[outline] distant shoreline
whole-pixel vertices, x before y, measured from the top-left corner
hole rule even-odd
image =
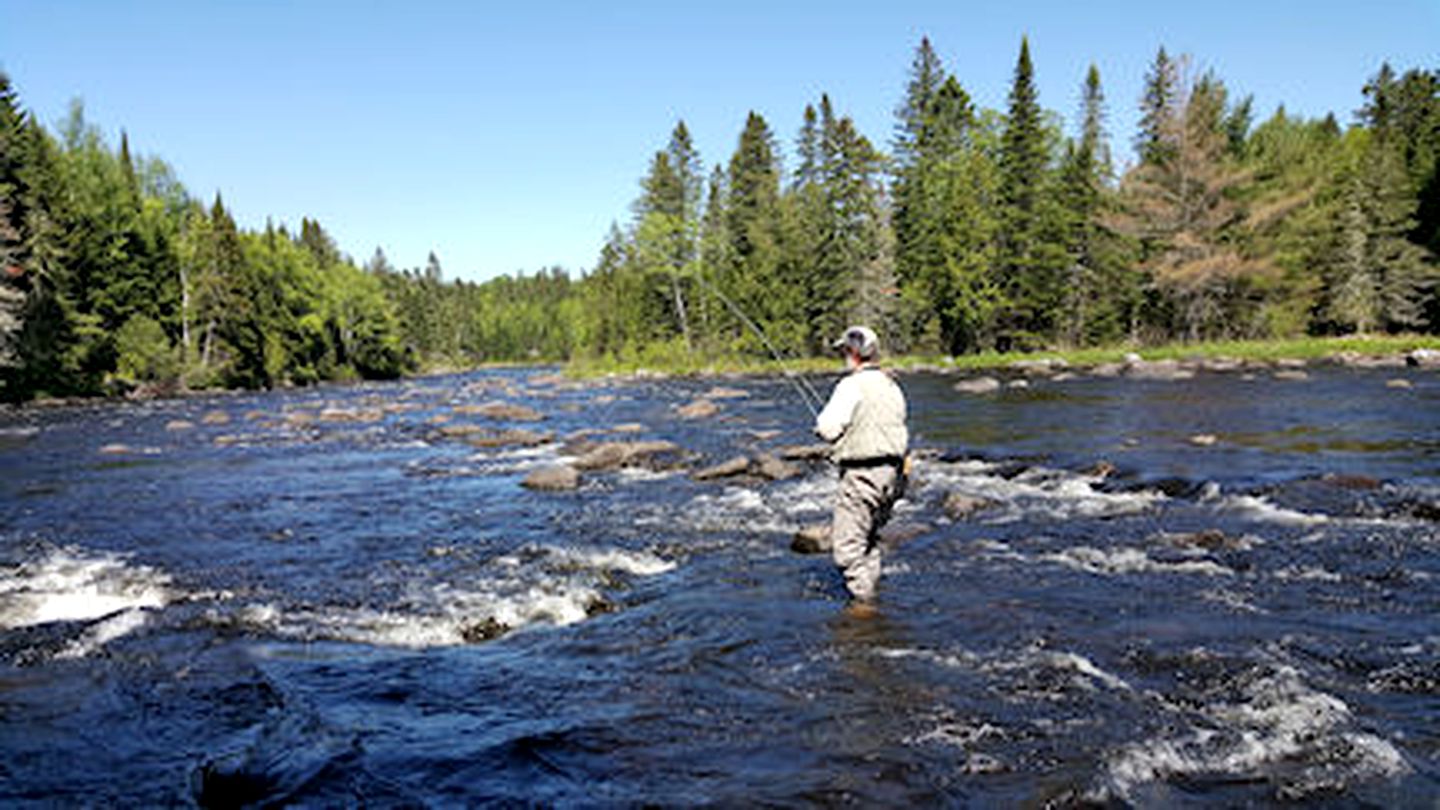
[[[881,358],[881,364],[902,372],[929,372],[949,374],[1008,371],[1023,372],[1041,367],[1080,371],[1138,362],[1150,363],[1171,361],[1199,366],[1208,360],[1210,370],[1222,369],[1227,361],[1255,367],[1283,365],[1288,361],[1320,362],[1329,361],[1360,366],[1405,366],[1413,352],[1440,351],[1440,336],[1398,335],[1300,339],[1179,343],[1147,347],[1128,346],[1027,352],[985,353],[952,357],[908,354]],[[817,357],[781,361],[731,357],[685,361],[628,362],[581,360],[564,364],[565,374],[580,379],[613,376],[670,376],[703,378],[733,376],[782,376],[795,373],[833,373],[840,368],[838,359]]]
[[[1423,367],[1440,369],[1440,336],[1400,335],[1282,340],[1204,342],[1143,347],[1123,346],[1087,349],[975,354],[952,357],[905,355],[882,358],[882,365],[904,373],[938,373],[958,376],[1002,372],[1025,375],[1111,371],[1171,362],[1183,369],[1214,371],[1231,370],[1249,371],[1324,361],[1359,367]],[[627,362],[589,360],[483,363],[467,366],[444,363],[397,380],[413,380],[488,369],[551,368],[577,381],[611,378],[694,378],[781,377],[792,374],[826,374],[840,371],[838,359],[811,357],[783,361],[732,357],[678,362]],[[192,389],[158,388],[148,392],[138,389],[127,394],[37,399],[23,402],[0,404],[0,413],[91,405],[109,402],[136,402],[243,395],[264,389]],[[329,381],[299,388],[341,387],[380,381]]]

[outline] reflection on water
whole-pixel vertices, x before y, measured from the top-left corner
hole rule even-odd
[[[1317,368],[1301,383],[1202,373],[1191,380],[1039,379],[986,396],[955,393],[947,376],[906,376],[920,460],[909,497],[900,504],[877,617],[850,617],[830,561],[789,552],[791,534],[828,516],[835,479],[823,463],[796,460],[792,476],[691,481],[686,470],[809,444],[808,415],[784,380],[569,382],[537,370],[497,371],[393,384],[8,412],[0,423],[0,804],[180,804],[837,804],[1003,806],[1308,804],[1431,807],[1440,791],[1440,716],[1440,378],[1416,373],[1402,390],[1375,371]],[[582,472],[577,489],[542,493],[519,486],[531,471],[569,462],[602,442],[673,442],[664,459]],[[713,418],[682,420],[676,409],[709,393],[720,409]]]

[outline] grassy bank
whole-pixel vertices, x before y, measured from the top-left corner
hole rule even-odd
[[[1033,352],[983,353],[953,357],[910,355],[886,358],[885,365],[903,369],[949,369],[972,372],[1003,369],[1021,361],[1059,358],[1075,368],[1122,362],[1127,354],[1135,353],[1147,360],[1218,358],[1262,362],[1284,359],[1318,360],[1346,352],[1366,356],[1397,356],[1418,348],[1440,349],[1440,336],[1398,335],[1287,339],[1258,341],[1227,341],[1171,344],[1140,348],[1128,346]],[[568,374],[581,378],[611,375],[631,375],[649,373],[679,376],[713,376],[729,374],[781,374],[788,372],[820,373],[838,369],[837,358],[800,358],[781,362],[750,357],[700,357],[672,352],[623,361],[590,358],[573,360],[565,367]]]

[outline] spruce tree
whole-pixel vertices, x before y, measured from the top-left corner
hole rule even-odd
[[[1066,247],[1068,256],[1060,322],[1060,338],[1069,345],[1118,340],[1124,337],[1132,310],[1137,306],[1136,282],[1126,268],[1119,239],[1103,225],[1110,206],[1109,187],[1113,170],[1104,128],[1104,97],[1097,66],[1090,65],[1082,89],[1080,138],[1069,143],[1062,163],[1059,188],[1067,219]]]
[[[1001,348],[1035,348],[1055,338],[1057,314],[1060,308],[1065,261],[1062,214],[1050,189],[1050,156],[1034,83],[1034,76],[1027,38],[1023,38],[1013,80],[1000,157],[1000,209],[1001,227],[998,260],[999,281],[1005,293],[1006,309],[1000,329]]]
[[[24,276],[26,263],[24,226],[26,215],[23,203],[25,189],[23,184],[25,135],[23,116],[19,109],[15,93],[6,74],[0,71],[0,370],[14,368],[20,361],[18,345],[23,327],[26,296]]]
[[[1145,79],[1145,85],[1140,105],[1141,117],[1134,149],[1142,164],[1161,164],[1173,154],[1174,146],[1171,138],[1181,80],[1180,65],[1172,60],[1161,45]]]
[[[768,334],[770,342],[783,350],[797,351],[804,337],[795,315],[802,310],[804,290],[794,277],[794,268],[785,262],[785,219],[780,196],[781,168],[772,132],[762,115],[750,112],[728,166],[725,224],[730,262],[721,275],[722,291]],[[735,324],[736,346],[758,352],[764,350],[758,337]]]

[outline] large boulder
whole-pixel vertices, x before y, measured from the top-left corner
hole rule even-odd
[[[581,477],[578,471],[569,465],[553,465],[534,470],[527,475],[521,483],[526,488],[542,491],[565,491],[577,489]]]

